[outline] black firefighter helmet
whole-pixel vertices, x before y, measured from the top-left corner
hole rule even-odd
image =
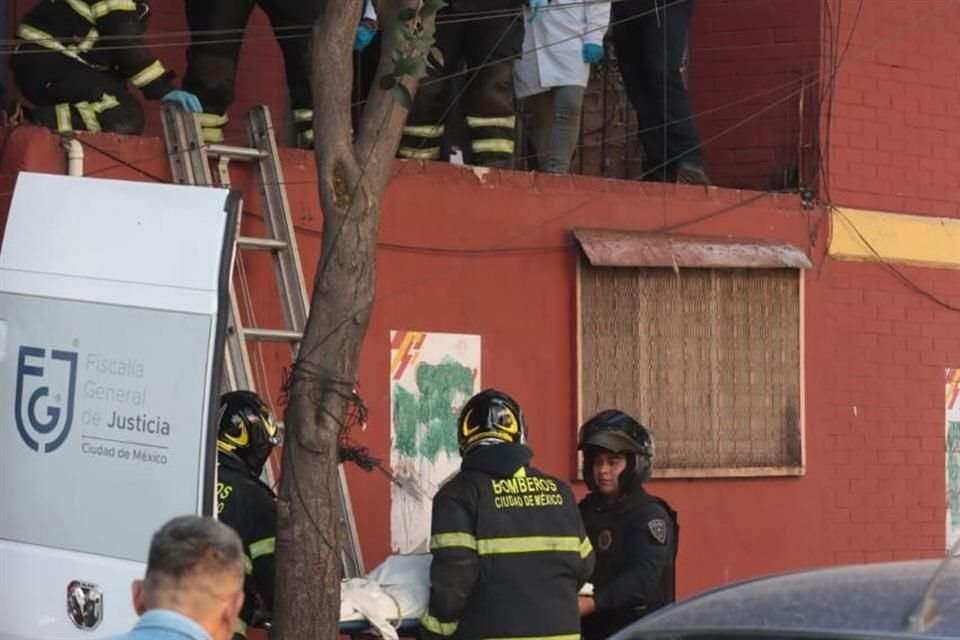
[[[268,405],[256,394],[250,391],[232,391],[221,396],[217,445],[219,450],[233,455],[240,459],[255,475],[259,476],[273,448],[282,442],[279,427]]]
[[[626,491],[635,481],[644,482],[648,481],[651,475],[654,455],[654,444],[652,433],[631,416],[619,410],[606,410],[597,414],[585,422],[580,428],[578,448],[584,452],[583,478],[589,489],[596,492],[597,488],[593,476],[593,459],[598,450],[626,454],[627,467],[621,474],[619,481],[621,491]]]
[[[526,425],[520,406],[509,396],[493,388],[482,391],[470,398],[461,411],[458,423],[458,442],[461,456],[479,444],[504,443],[524,443],[526,439]]]

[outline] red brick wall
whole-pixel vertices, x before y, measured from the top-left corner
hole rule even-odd
[[[704,142],[708,173],[716,184],[762,189],[782,187],[786,181],[783,174],[800,166],[802,128],[803,181],[809,184],[815,149],[820,41],[820,0],[698,0],[690,32],[690,70],[689,85],[697,124]]]
[[[369,429],[353,434],[377,456],[389,460],[389,330],[400,329],[482,334],[483,383],[508,389],[525,405],[538,466],[569,479],[575,472],[574,434],[576,383],[574,256],[568,230],[580,226],[647,230],[737,205],[726,213],[686,226],[682,233],[783,240],[809,251],[815,266],[805,274],[805,353],[807,474],[799,478],[656,481],[652,487],[678,508],[684,532],[679,564],[680,595],[759,573],[848,561],[941,555],[945,544],[943,367],[960,363],[958,319],[900,283],[881,265],[823,260],[827,231],[818,214],[804,212],[794,196],[771,196],[745,204],[751,194],[727,190],[668,187],[666,212],[661,185],[596,179],[493,172],[482,179],[469,170],[442,165],[400,164],[384,201],[376,303],[360,366],[361,391],[370,408]],[[383,476],[350,469],[348,475],[367,566],[373,566],[389,552],[389,485]],[[303,261],[310,280],[318,257],[320,217],[311,155],[285,151],[285,175],[298,224]],[[1,189],[8,194],[14,169],[63,171],[62,150],[49,132],[23,129],[13,135],[4,158]],[[96,144],[154,174],[168,175],[159,140],[96,136]],[[960,280],[956,272],[903,268],[917,284],[960,306]],[[269,315],[274,281],[267,262],[250,263],[251,287],[265,296],[257,311]],[[87,171],[103,177],[145,178],[88,148]],[[247,176],[237,175],[235,184],[246,191],[247,227],[257,226],[259,205]],[[282,356],[267,348],[271,395],[278,398]],[[483,253],[483,249],[504,244],[528,249],[510,253]],[[510,313],[490,313],[486,301],[492,299]]]
[[[850,47],[850,52],[838,76],[834,97],[830,151],[831,195],[835,203],[856,207],[952,217],[960,217],[960,46],[960,5],[952,0],[913,0],[909,2],[884,2],[866,1]],[[844,41],[854,21],[858,2],[843,2],[840,11]]]

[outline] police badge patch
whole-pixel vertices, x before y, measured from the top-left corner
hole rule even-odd
[[[665,520],[661,519],[654,519],[648,522],[648,528],[652,536],[661,544],[665,544],[667,539],[667,525]]]

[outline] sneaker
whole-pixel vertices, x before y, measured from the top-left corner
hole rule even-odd
[[[677,170],[677,175],[676,182],[680,184],[710,186],[710,181],[701,166],[689,163],[681,163]]]

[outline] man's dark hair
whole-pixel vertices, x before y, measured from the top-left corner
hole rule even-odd
[[[229,573],[243,574],[243,550],[241,541],[234,530],[213,518],[191,515],[174,518],[162,526],[152,537],[147,566],[145,582],[148,589],[170,582],[179,583],[183,578],[201,575],[221,575]]]

